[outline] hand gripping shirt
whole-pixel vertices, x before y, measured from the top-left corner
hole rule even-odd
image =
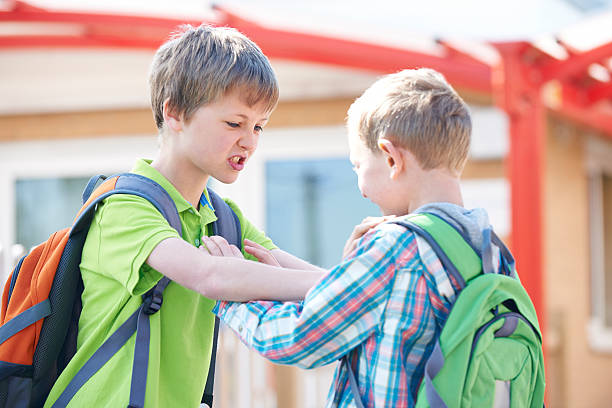
[[[362,237],[356,249],[340,264],[334,268],[311,289],[302,303],[278,302],[218,302],[213,311],[238,334],[244,343],[272,361],[309,368],[330,364],[348,353],[356,373],[362,399],[367,407],[412,407],[423,375],[425,362],[446,319],[455,296],[455,291],[437,256],[424,240],[396,224],[381,224]],[[344,407],[355,406],[346,369],[339,363],[329,393],[327,407]]]
[[[145,263],[153,248],[163,240],[179,235],[145,198],[127,195],[115,195],[106,199],[96,212],[85,243],[80,267],[84,285],[82,297],[83,307],[79,322],[77,352],[55,384],[44,407],[50,407],[78,370],[99,347],[142,303],[141,295],[154,286],[162,275]],[[165,288],[162,309],[150,317],[151,333],[145,407],[150,408],[181,407],[199,407],[203,392],[210,360],[215,315],[211,313],[214,301],[172,282]],[[128,405],[134,348],[134,335],[79,391],[70,402],[69,407],[124,407]],[[182,224],[183,239],[198,247],[203,233],[208,236],[210,224],[217,219],[213,211],[207,203],[209,198],[205,192],[198,210],[185,200],[169,181],[143,160],[139,160],[131,172],[151,178],[167,191],[176,204]],[[236,213],[241,224],[242,238],[248,238],[271,250],[275,248],[271,241],[247,221],[234,203],[226,200]]]

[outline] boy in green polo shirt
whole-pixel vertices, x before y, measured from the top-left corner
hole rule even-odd
[[[81,268],[84,287],[76,353],[53,387],[44,407],[51,407],[78,370],[100,346],[142,303],[141,297],[165,275],[173,281],[165,289],[162,309],[150,317],[151,333],[145,407],[199,407],[205,383],[210,359],[214,320],[211,310],[215,299],[235,300],[268,299],[288,300],[301,299],[321,275],[319,269],[276,248],[271,240],[249,222],[233,202],[226,200],[240,221],[246,256],[265,257],[270,250],[279,265],[291,269],[283,270],[266,265],[245,272],[237,258],[213,257],[198,248],[203,237],[211,234],[210,225],[216,218],[205,189],[210,176],[224,183],[233,183],[257,147],[258,139],[278,99],[277,81],[267,59],[256,45],[233,29],[204,26],[196,28],[186,26],[181,33],[160,47],[153,61],[150,78],[152,108],[160,136],[159,155],[152,161],[138,160],[131,172],[151,178],[167,191],[178,208],[183,233],[181,237],[146,199],[129,195],[112,195],[101,204],[92,222],[83,250]],[[113,357],[82,386],[70,402],[69,407],[122,407],[128,406],[134,349],[134,335]]]

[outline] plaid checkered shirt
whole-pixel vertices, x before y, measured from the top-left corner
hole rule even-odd
[[[348,353],[352,366],[355,370],[362,400],[367,407],[412,407],[423,376],[425,362],[446,319],[455,296],[455,291],[437,256],[424,240],[401,226],[387,223],[379,225],[361,238],[356,249],[317,283],[301,303],[259,301],[246,303],[218,302],[213,311],[231,328],[236,332],[244,343],[273,362],[311,368],[333,363]],[[346,368],[338,363],[328,398],[327,407],[348,407],[355,406]]]

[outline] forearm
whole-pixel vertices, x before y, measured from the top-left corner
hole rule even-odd
[[[146,261],[150,266],[177,283],[210,298],[238,301],[244,301],[260,299],[279,300],[294,300],[303,299],[307,292],[321,276],[320,272],[280,268],[242,259],[227,257],[216,257],[196,248],[177,238],[171,238],[163,241],[154,248]]]
[[[234,331],[241,341],[264,357],[276,363],[297,366],[301,368],[308,369],[332,363],[351,348],[343,343],[345,337],[341,337],[340,342],[332,336],[325,334],[329,326],[321,323],[320,316],[314,316],[307,310],[302,308],[302,304],[287,302],[282,303],[257,301],[246,303],[220,302],[213,308],[213,312],[218,315],[225,324]]]
[[[278,261],[281,266],[285,268],[304,270],[317,271],[321,274],[325,273],[326,270],[310,263],[286,252],[280,249],[276,249],[271,251],[273,255]]]
[[[308,271],[276,267],[257,262],[237,258],[205,256],[198,274],[202,278],[197,280],[195,290],[210,298],[216,299],[236,301],[263,300],[274,300],[287,301],[303,299],[308,291],[317,281],[321,275],[319,271]]]

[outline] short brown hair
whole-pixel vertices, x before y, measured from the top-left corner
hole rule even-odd
[[[249,107],[263,102],[267,111],[272,111],[277,104],[279,92],[276,77],[268,60],[256,44],[233,28],[212,26],[204,24],[196,28],[189,25],[183,25],[173,37],[159,48],[153,60],[149,77],[152,109],[157,127],[161,129],[164,123],[163,114],[163,102],[169,98],[169,103],[176,113],[184,115],[184,119],[188,121],[198,108],[217,99],[231,91],[238,89],[245,93],[241,96]]]
[[[434,69],[408,69],[381,78],[365,91],[351,106],[348,113],[348,123],[349,131],[356,131],[372,152],[379,152],[378,142],[381,137],[391,140],[412,152],[424,169],[433,169],[443,166],[455,172],[461,172],[466,162],[469,150],[471,134],[471,118],[466,104],[446,81],[444,77]]]

